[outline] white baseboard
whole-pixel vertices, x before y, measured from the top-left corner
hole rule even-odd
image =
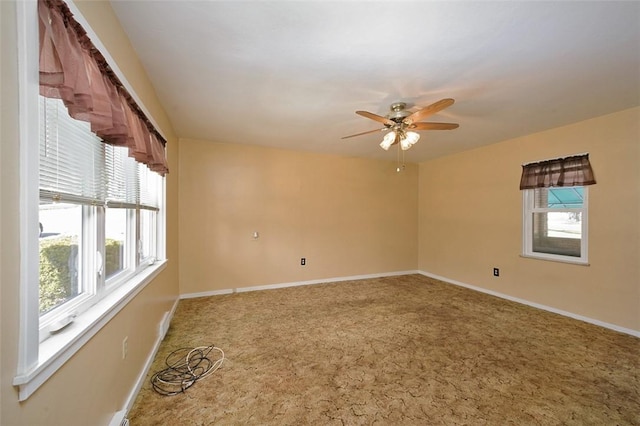
[[[235,292],[234,289],[225,289],[221,290],[215,290],[203,292],[192,293],[182,294],[180,295],[180,299],[186,299],[204,297],[214,296],[219,295],[230,294]]]
[[[165,312],[158,326],[158,333],[156,341],[151,351],[148,356],[144,366],[136,381],[135,385],[129,394],[122,409],[114,414],[108,426],[120,426],[126,423],[126,417],[133,405],[140,390],[143,385],[148,372],[154,360],[170,324],[178,305],[180,299],[177,298],[169,311]]]
[[[422,272],[415,270],[410,270],[408,271],[401,271],[373,274],[342,277],[337,277],[304,281],[271,284],[258,286],[236,288],[228,289],[216,290],[205,292],[181,294],[180,298],[185,299],[235,293],[274,289],[289,287],[309,285],[366,279],[403,275],[418,274]]]
[[[623,333],[631,335],[636,337],[640,337],[640,331],[627,328],[580,315],[570,312],[551,307],[512,296],[475,286],[434,274],[423,271],[419,271],[419,274],[451,284],[498,297],[504,299],[530,306],[539,309],[547,311],[599,326]]]

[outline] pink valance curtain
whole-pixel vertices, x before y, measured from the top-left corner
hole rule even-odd
[[[165,152],[166,142],[140,109],[109,66],[103,56],[95,47],[80,24],[74,18],[66,4],[61,0],[38,0],[40,40],[40,92],[42,96],[61,99],[74,119],[90,122],[92,131],[107,143],[129,147],[129,155],[139,162],[145,164],[152,170],[164,176],[168,171]]]
[[[596,183],[590,163],[588,154],[583,154],[569,157],[553,159],[534,163],[526,164],[522,166],[523,169],[520,184],[520,190],[527,189],[549,187],[576,186],[592,185]]]

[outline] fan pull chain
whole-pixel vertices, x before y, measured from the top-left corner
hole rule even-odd
[[[398,148],[397,157],[397,165],[396,172],[399,173],[405,170],[405,167],[404,152],[405,151],[401,150],[401,147],[399,143],[397,144]],[[400,152],[402,151],[402,164],[400,164]]]

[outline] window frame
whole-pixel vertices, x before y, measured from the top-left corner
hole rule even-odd
[[[554,188],[535,188],[522,190],[522,210],[523,214],[522,223],[522,257],[582,265],[589,265],[588,258],[588,206],[589,194],[588,185],[582,186],[583,190],[583,204],[581,208],[551,208],[535,207],[534,193],[536,189],[541,189],[548,190]],[[533,249],[533,213],[564,212],[566,211],[581,212],[581,220],[580,257],[575,256],[538,252]]]
[[[39,120],[38,116],[39,72],[39,43],[37,1],[32,1],[16,2],[16,16],[18,50],[19,135],[20,181],[20,274],[19,341],[17,371],[12,383],[19,389],[18,400],[23,401],[30,396],[113,318],[166,267],[166,178],[161,181],[159,210],[156,216],[156,256],[154,261],[115,288],[90,308],[73,319],[73,323],[59,332],[40,342],[39,287],[39,235],[38,222],[40,199],[38,180],[39,170]],[[94,44],[101,52],[131,96],[156,128],[160,129],[140,100],[106,49],[72,0],[65,0],[74,17],[83,27]]]
[[[140,255],[141,220],[142,212],[151,217],[153,227],[145,227],[145,236],[153,243],[158,232],[156,217],[159,210],[158,203],[162,198],[160,192],[164,178],[129,156],[129,148],[109,145],[92,132],[89,123],[76,120],[70,117],[62,101],[39,96],[38,100],[41,112],[39,126],[42,130],[39,138],[40,150],[40,224],[54,231],[69,231],[60,222],[75,223],[79,229],[77,241],[77,257],[82,263],[78,265],[77,294],[70,294],[62,300],[43,299],[56,304],[40,315],[40,341],[48,338],[117,287],[155,261],[157,248],[154,244],[147,244],[148,256],[144,260]],[[111,224],[118,224],[124,238],[116,238],[121,242],[123,263],[113,275],[107,276],[109,264],[107,241],[113,237]],[[81,215],[60,214],[56,206],[68,208],[80,208]],[[55,246],[66,233],[62,232],[59,237],[51,236],[53,240],[41,239],[40,244]],[[118,212],[116,222],[107,221],[111,212]],[[84,157],[77,154],[84,151]]]

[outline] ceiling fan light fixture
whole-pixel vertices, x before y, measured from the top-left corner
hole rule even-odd
[[[394,142],[396,137],[396,134],[393,130],[385,135],[381,143],[380,142],[380,147],[385,150],[389,150],[389,149]]]
[[[409,149],[420,139],[420,135],[414,131],[409,131],[409,129],[422,130],[451,130],[460,127],[455,123],[426,122],[420,121],[450,106],[454,103],[454,99],[450,98],[446,98],[413,112],[407,111],[405,102],[397,102],[391,105],[391,112],[384,117],[367,111],[357,110],[356,114],[383,124],[386,127],[367,131],[343,137],[342,139],[365,135],[380,131],[390,131],[384,137],[379,146],[387,152],[392,145],[398,144],[398,151],[404,151]]]
[[[408,131],[405,135],[400,142],[400,143],[402,150],[407,150],[412,146],[420,139],[420,135],[416,132]]]

